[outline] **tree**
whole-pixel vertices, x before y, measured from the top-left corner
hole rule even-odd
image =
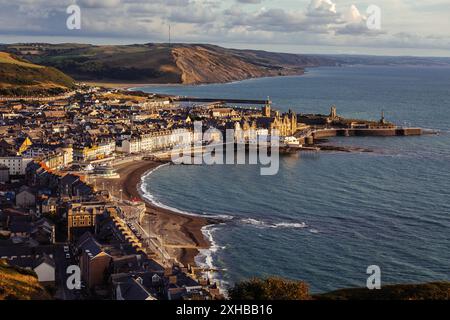
[[[230,298],[234,300],[310,300],[311,298],[309,294],[309,286],[304,282],[287,280],[277,277],[268,277],[270,278],[261,279],[255,278],[237,283],[229,292]]]

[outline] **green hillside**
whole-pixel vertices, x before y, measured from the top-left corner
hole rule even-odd
[[[181,79],[181,71],[177,68],[171,52],[171,48],[163,45],[148,46],[144,45],[116,46],[101,46],[70,44],[53,45],[45,44],[34,45],[12,45],[5,47],[7,51],[36,63],[56,68],[80,81],[93,81],[143,83],[179,83]]]
[[[302,56],[293,54],[271,53],[260,51],[241,50],[227,49],[212,45],[194,44],[171,44],[101,45],[61,44],[16,44],[0,46],[0,50],[9,52],[38,64],[54,67],[80,81],[127,83],[178,83],[191,84],[225,82],[265,76],[292,75],[304,74],[304,67],[323,65],[334,65],[334,62],[326,58]]]
[[[34,64],[5,52],[0,52],[0,95],[13,96],[28,96],[53,95],[60,94],[74,87],[74,80],[70,77],[52,67],[47,67]]]
[[[39,283],[36,276],[33,271],[31,271],[15,267],[9,266],[5,261],[0,259],[0,300],[49,300],[51,298],[47,292]]]
[[[324,66],[359,65],[419,65],[446,66],[450,65],[450,58],[394,57],[295,54],[270,52],[257,50],[242,50],[225,48],[214,45],[204,44],[170,44],[158,43],[123,45],[110,45],[29,43],[27,44],[8,44],[0,45],[0,51],[4,51],[37,64],[55,68],[79,81],[89,82],[135,84],[153,83],[162,84],[191,84],[220,83],[260,77],[299,75],[304,73],[305,68]]]

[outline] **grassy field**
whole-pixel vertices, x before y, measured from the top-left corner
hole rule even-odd
[[[323,58],[312,58],[289,54],[270,53],[259,51],[233,50],[210,45],[168,44],[103,45],[45,44],[0,45],[0,50],[10,52],[38,64],[54,67],[71,76],[78,81],[86,82],[130,84],[188,84],[226,82],[246,79],[255,77],[268,76],[302,74],[303,67],[334,63]]]
[[[40,285],[34,272],[32,271],[10,266],[4,260],[0,260],[0,300],[47,300],[51,298],[44,288]]]
[[[142,84],[155,83],[179,83],[181,79],[181,72],[176,65],[170,47],[162,45],[149,46],[145,45],[111,46],[74,45],[66,44],[64,45],[44,45],[38,49],[34,47],[27,49],[23,47],[8,47],[7,50],[35,63],[56,68],[82,82],[94,82],[103,84],[133,84],[138,83]]]
[[[409,65],[446,66],[450,65],[450,58],[398,57],[363,56],[354,55],[344,56],[278,53],[256,50],[241,50],[225,48],[213,45],[203,44],[187,44],[177,43],[173,44],[157,43],[122,45],[98,45],[65,43],[61,44],[30,43],[26,44],[0,44],[0,51],[8,52],[34,63],[58,69],[80,82],[95,82],[107,84],[196,84],[230,82],[259,77],[294,75],[302,75],[305,68],[324,66],[363,65]]]
[[[45,68],[42,66],[38,65],[27,62],[20,59],[16,57],[11,56],[11,54],[3,52],[0,52],[0,63],[8,64],[12,64],[24,67],[31,68]]]
[[[5,52],[0,52],[0,95],[11,96],[30,96],[53,95],[60,94],[74,87],[74,80],[70,77],[61,72],[55,68],[38,65],[27,61]]]

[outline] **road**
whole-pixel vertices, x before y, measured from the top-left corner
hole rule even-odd
[[[57,244],[55,248],[55,255],[54,257],[56,269],[55,271],[57,291],[56,296],[58,299],[65,300],[79,300],[81,296],[80,290],[70,290],[67,286],[66,282],[69,275],[67,273],[67,268],[71,265],[77,265],[71,253],[71,259],[67,259],[64,250],[64,246],[67,244]]]

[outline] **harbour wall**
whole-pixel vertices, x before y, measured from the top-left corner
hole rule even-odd
[[[352,128],[346,129],[323,129],[312,132],[313,139],[318,139],[325,138],[341,136],[347,137],[354,136],[384,136],[388,137],[395,136],[414,136],[423,134],[423,130],[420,128],[376,128],[372,129]]]

